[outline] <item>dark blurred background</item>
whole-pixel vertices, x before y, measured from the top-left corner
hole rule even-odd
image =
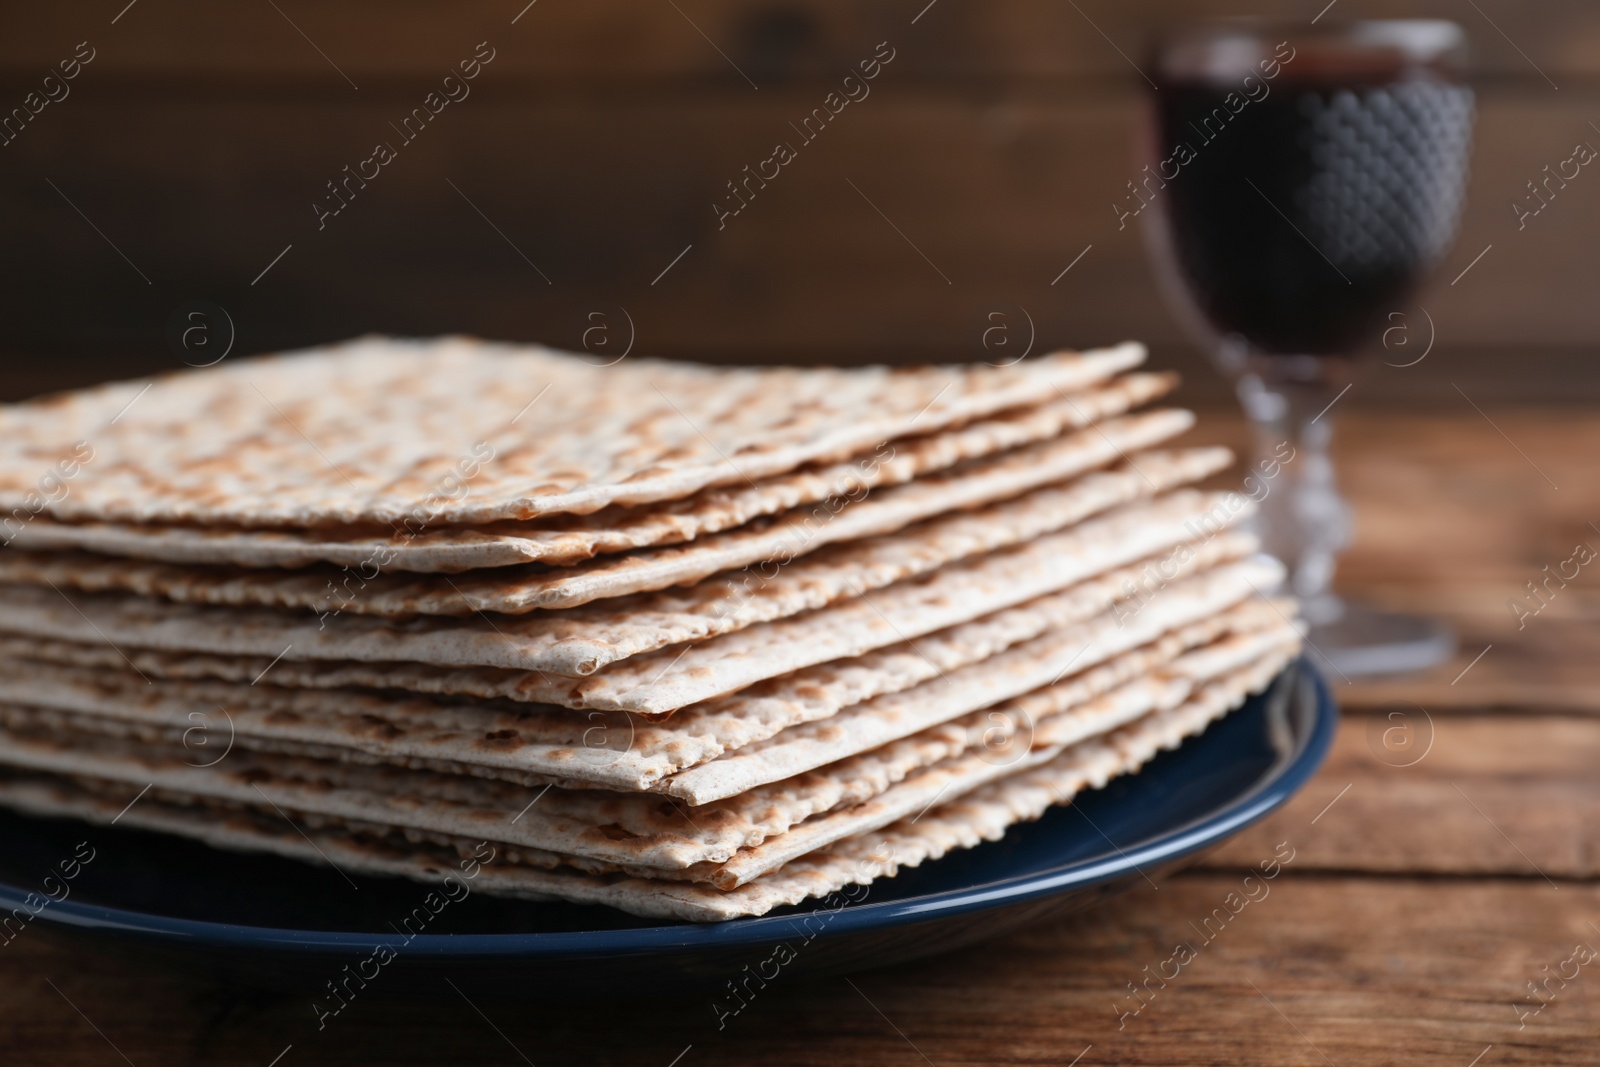
[[[1112,204],[1126,195],[1146,86],[1138,70],[1148,33],[1181,18],[1245,13],[1310,20],[1325,3],[1062,0],[524,0],[100,0],[9,6],[0,33],[0,109],[15,108],[86,41],[94,57],[0,148],[0,395],[9,398],[211,358],[233,324],[234,355],[325,342],[369,331],[422,334],[457,331],[571,347],[635,340],[634,352],[731,362],[995,359],[998,324],[1015,355],[1034,336],[1034,350],[1142,338],[1159,364],[1185,370],[1191,403],[1225,401],[1229,391],[1161,303],[1136,224],[1120,231]],[[1600,174],[1581,173],[1520,231],[1511,203],[1582,142],[1600,143],[1600,8],[1591,0],[1337,0],[1324,17],[1443,17],[1462,23],[1472,40],[1479,113],[1469,205],[1458,242],[1407,320],[1415,344],[1387,358],[1405,363],[1437,332],[1429,358],[1403,370],[1375,363],[1352,403],[1461,403],[1451,383],[1492,401],[1591,402],[1599,395],[1600,302],[1593,296],[1600,221]],[[895,57],[812,143],[793,128],[885,41]],[[495,57],[409,144],[393,128],[483,43]],[[713,204],[784,140],[799,155],[720,231]],[[398,153],[321,231],[312,205],[383,140]],[[214,347],[186,349],[176,340],[189,325],[203,325]]]

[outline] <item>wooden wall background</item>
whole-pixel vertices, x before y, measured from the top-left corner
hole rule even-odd
[[[626,308],[641,352],[721,360],[839,361],[983,358],[980,334],[991,311],[1005,311],[1020,344],[1031,315],[1039,348],[1145,338],[1161,363],[1191,370],[1191,400],[1217,399],[1224,390],[1160,302],[1135,229],[1118,232],[1111,205],[1134,172],[1132,143],[1146,86],[1131,65],[1149,31],[1182,16],[1250,13],[1310,19],[1325,0],[1078,0],[535,0],[238,0],[99,0],[15,6],[0,19],[0,110],[13,107],[84,40],[96,57],[0,154],[0,393],[8,397],[180,363],[167,331],[175,311],[198,299],[227,309],[240,353],[321,342],[372,330],[422,334],[455,330],[577,347],[593,310]],[[1460,21],[1474,42],[1480,98],[1471,201],[1458,244],[1420,301],[1437,328],[1436,350],[1413,369],[1375,368],[1357,395],[1369,401],[1459,403],[1452,381],[1490,400],[1596,400],[1600,305],[1595,296],[1600,174],[1584,173],[1520,233],[1509,203],[1544,168],[1600,134],[1600,8],[1590,0],[1339,0],[1328,16],[1436,16]],[[722,232],[711,207],[727,181],[756,161],[882,40],[897,54],[871,86]],[[354,164],[483,40],[495,61],[321,233],[310,205],[345,164]],[[1448,283],[1488,244],[1494,246],[1456,286]]]

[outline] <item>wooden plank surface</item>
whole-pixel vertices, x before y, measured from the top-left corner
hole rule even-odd
[[[1567,563],[1580,543],[1600,550],[1600,494],[1594,486],[1593,457],[1600,448],[1600,422],[1584,411],[1495,407],[1493,391],[1473,395],[1455,388],[1455,367],[1431,358],[1405,371],[1376,364],[1335,412],[1335,452],[1339,477],[1355,504],[1355,543],[1339,564],[1339,583],[1360,598],[1391,609],[1432,613],[1453,625],[1460,650],[1455,660],[1421,677],[1337,687],[1344,704],[1369,710],[1400,702],[1419,704],[1428,710],[1539,709],[1591,714],[1600,712],[1600,662],[1595,641],[1600,614],[1600,567]],[[1438,412],[1361,409],[1362,397],[1374,398],[1401,383],[1434,396]],[[1242,425],[1220,413],[1191,434],[1191,440],[1225,438],[1242,455],[1249,447]],[[1547,575],[1564,571],[1577,577],[1544,585]],[[1531,581],[1541,590],[1537,599],[1527,590]]]
[[[1191,874],[1137,890],[1101,910],[940,958],[835,979],[772,985],[720,1031],[708,998],[608,999],[561,1008],[525,1002],[468,1004],[442,983],[439,997],[406,1004],[359,998],[322,1032],[306,1037],[313,1016],[304,998],[229,997],[192,980],[122,960],[59,951],[38,937],[19,938],[0,958],[0,1052],[8,1062],[98,1065],[131,1064],[264,1066],[292,1043],[281,1064],[636,1064],[685,1067],[723,1065],[985,1064],[1120,1064],[1338,1065],[1395,1064],[1458,1067],[1521,1064],[1591,1064],[1600,1027],[1600,980],[1589,965],[1534,1016],[1527,985],[1558,969],[1577,943],[1600,945],[1592,920],[1600,910],[1600,890],[1591,884],[1550,885],[1518,878],[1455,881],[1329,876],[1297,872],[1298,856],[1269,892],[1206,940],[1195,928],[1242,885],[1236,873]],[[1127,985],[1162,967],[1182,941],[1194,943],[1197,956],[1138,1011]],[[1317,825],[1294,835],[1307,850]]]
[[[640,351],[725,361],[984,359],[983,332],[997,310],[1044,348],[1119,341],[1134,330],[1216,397],[1221,390],[1159,296],[1136,225],[1120,232],[1111,206],[1134,168],[1131,141],[1142,107],[1135,98],[939,100],[898,88],[886,70],[875,95],[839,120],[723,229],[712,207],[744,166],[760,162],[815,100],[804,92],[731,99],[525,102],[499,93],[485,72],[477,94],[412,145],[321,230],[312,207],[343,167],[363,159],[401,111],[393,102],[244,102],[202,95],[155,100],[104,93],[31,128],[10,147],[0,192],[21,208],[0,221],[11,248],[0,275],[18,310],[7,336],[14,347],[120,359],[127,369],[178,361],[165,336],[169,316],[199,297],[228,309],[241,354],[381,329],[408,334],[458,330],[578,347],[592,309],[621,304],[635,322]],[[1554,150],[1577,136],[1598,98],[1575,93],[1556,103],[1516,96],[1483,101],[1475,192],[1458,242],[1432,286],[1399,311],[1436,342],[1439,366],[1491,349],[1478,375],[1504,379],[1504,359],[1600,339],[1600,313],[1586,287],[1600,226],[1600,197],[1571,197],[1519,234],[1508,199]],[[1586,361],[1551,369],[1556,375],[1586,381]],[[1449,283],[1489,244],[1496,247],[1456,286]],[[1517,375],[1516,389],[1541,384]]]
[[[176,80],[305,82],[333,92],[353,92],[342,71],[365,92],[373,80],[433,75],[456,42],[503,41],[519,46],[507,63],[528,80],[622,85],[675,80],[752,91],[739,70],[763,87],[801,80],[832,79],[863,40],[897,39],[916,42],[916,74],[939,81],[1045,79],[1136,81],[1145,38],[1178,19],[1249,15],[1309,20],[1317,11],[1295,0],[1256,0],[1245,8],[1233,0],[1142,0],[1137,4],[1095,0],[1075,5],[1038,0],[891,0],[872,5],[840,0],[682,0],[675,5],[612,0],[567,4],[544,0],[458,0],[446,6],[424,0],[343,0],[224,6],[195,0],[136,7],[112,24],[127,0],[98,0],[93,4],[40,6],[14,21],[0,45],[0,72],[33,73],[43,56],[87,38],[106,49],[107,65],[121,75]],[[1448,0],[1341,0],[1331,17],[1443,18],[1460,22],[1473,40],[1474,67],[1485,76],[1545,84],[1541,70],[1564,88],[1600,73],[1600,13],[1582,0],[1551,0],[1519,5],[1509,0],[1484,0],[1477,9]]]
[[[1136,58],[1148,33],[1182,15],[1234,10],[1225,3],[1078,4],[941,0],[912,25],[925,2],[866,5],[834,0],[752,5],[729,0],[534,5],[488,0],[462,4],[217,5],[139,3],[118,20],[78,5],[36,5],[0,43],[0,100],[18,100],[85,36],[99,50],[71,87],[1,150],[0,195],[16,209],[0,214],[0,289],[8,294],[5,352],[47,356],[0,385],[9,396],[181,362],[166,334],[170,317],[197,298],[227,309],[242,353],[325,341],[366,331],[463,331],[576,346],[596,307],[625,306],[637,326],[639,351],[723,361],[980,359],[993,311],[1031,320],[1038,347],[1115,341],[1136,332],[1170,363],[1200,372],[1204,363],[1156,291],[1136,225],[1120,231],[1112,206],[1131,177],[1146,85],[1117,49]],[[1546,166],[1567,158],[1600,110],[1600,13],[1577,0],[1528,7],[1342,0],[1335,12],[1449,16],[1467,25],[1483,69],[1474,171],[1461,238],[1409,315],[1432,315],[1440,355],[1474,376],[1551,400],[1600,395],[1600,374],[1583,354],[1600,340],[1600,312],[1586,288],[1600,231],[1600,198],[1579,178],[1522,231],[1509,205]],[[451,106],[323,230],[311,205],[453,67],[487,38],[496,52],[465,100]],[[759,163],[854,65],[887,39],[897,58],[740,216],[721,229],[712,206],[746,165]],[[1272,2],[1255,10],[1303,15],[1298,4]],[[1449,284],[1489,245],[1494,247],[1457,285]],[[1505,376],[1507,352],[1530,372]],[[1221,383],[1195,373],[1213,398]]]
[[[1368,714],[1346,714],[1333,752],[1315,783],[1274,816],[1244,833],[1207,858],[1207,865],[1249,868],[1278,841],[1317,820],[1296,863],[1297,869],[1453,875],[1482,874],[1531,879],[1546,885],[1600,877],[1600,726],[1585,716],[1430,714],[1414,703],[1399,701]]]

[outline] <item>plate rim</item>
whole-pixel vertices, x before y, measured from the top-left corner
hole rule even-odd
[[[1094,887],[1146,867],[1175,862],[1229,838],[1284,805],[1317,772],[1331,747],[1341,713],[1322,675],[1304,654],[1278,674],[1263,695],[1288,679],[1303,678],[1311,691],[1308,727],[1283,758],[1240,795],[1184,824],[1129,846],[1052,868],[896,900],[850,904],[835,910],[819,937],[831,939],[865,930],[883,930],[918,922],[1034,900],[1070,889]],[[759,916],[714,923],[683,923],[604,930],[416,935],[405,947],[406,954],[434,958],[521,958],[553,960],[600,955],[647,955],[668,949],[719,948],[773,943],[813,916],[809,913]],[[374,948],[385,936],[374,932],[301,930],[183,918],[102,905],[61,901],[36,915],[49,926],[78,931],[115,934],[150,943],[207,949],[243,949],[289,953],[346,951]],[[28,894],[19,887],[0,882],[0,910],[20,906]]]

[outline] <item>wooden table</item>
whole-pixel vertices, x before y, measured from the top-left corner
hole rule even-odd
[[[428,1004],[355,1001],[336,1026],[288,1051],[280,1067],[314,1063],[606,1063],[690,1067],[713,1064],[1436,1064],[1454,1067],[1600,1063],[1600,957],[1581,967],[1574,947],[1600,945],[1600,633],[1600,560],[1586,567],[1521,628],[1506,602],[1586,542],[1600,548],[1600,488],[1591,475],[1600,445],[1600,419],[1573,413],[1471,412],[1455,417],[1352,416],[1343,426],[1340,461],[1360,514],[1360,533],[1344,569],[1345,587],[1379,603],[1434,611],[1453,619],[1462,639],[1459,660],[1425,678],[1375,685],[1336,684],[1346,717],[1328,765],[1288,808],[1158,889],[1141,886],[1103,910],[1035,927],[943,958],[770,990],[719,1033],[705,1002],[603,1000],[560,1008],[491,1006],[486,1016],[450,995]],[[269,1065],[305,1027],[305,1001],[232,995],[188,979],[31,934],[0,952],[0,1063]],[[1134,1016],[1128,986],[1161,961],[1282,841],[1295,853],[1266,898],[1247,907]],[[1400,723],[1396,711],[1432,745],[1418,762],[1401,768],[1368,733]]]

